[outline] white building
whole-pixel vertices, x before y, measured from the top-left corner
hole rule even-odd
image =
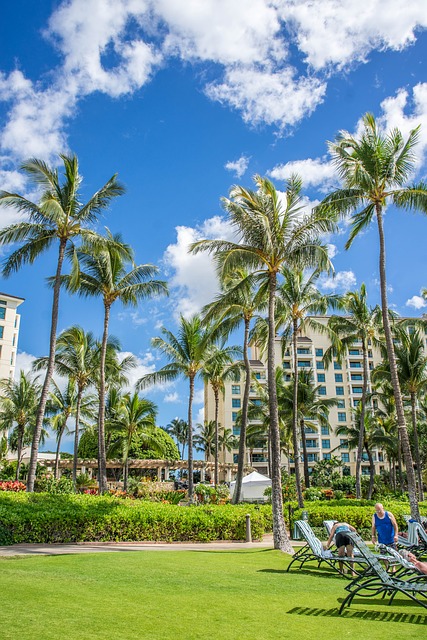
[[[0,292],[0,379],[13,379],[15,371],[17,349],[20,324],[20,316],[17,312],[17,308],[24,302],[23,298]]]

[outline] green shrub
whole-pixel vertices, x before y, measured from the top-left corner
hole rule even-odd
[[[0,497],[0,545],[19,543],[65,543],[89,541],[184,541],[245,540],[246,513],[251,515],[253,539],[260,539],[264,533],[272,529],[271,507],[267,505],[208,505],[184,507],[176,505],[115,498],[110,496],[60,495],[41,493],[19,493],[1,492]]]
[[[45,474],[40,478],[35,480],[35,491],[40,492],[46,492],[52,494],[70,494],[74,492],[72,480],[64,476],[57,480],[50,474]]]

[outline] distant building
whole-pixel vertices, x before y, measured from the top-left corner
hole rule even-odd
[[[308,462],[311,469],[317,461],[335,456],[342,460],[344,473],[355,475],[356,450],[350,451],[344,436],[335,436],[335,428],[340,425],[351,425],[352,411],[361,401],[363,381],[363,361],[361,343],[356,343],[349,349],[341,364],[335,358],[327,370],[322,359],[330,344],[328,335],[308,327],[305,333],[297,336],[297,358],[299,370],[309,369],[313,372],[314,384],[319,387],[319,394],[327,398],[336,398],[339,404],[329,411],[329,426],[317,425],[315,429],[309,427],[305,428]],[[239,428],[236,424],[236,419],[242,405],[244,386],[244,372],[240,382],[226,382],[224,396],[220,398],[219,421],[222,427],[232,429],[235,436],[239,436]],[[247,463],[261,474],[268,475],[268,462],[267,439],[260,448],[247,449]],[[283,351],[281,340],[277,337],[275,347],[276,367],[281,365],[289,382],[293,369],[293,348],[290,342]],[[262,384],[267,384],[267,372],[266,357],[255,347],[251,347],[250,362],[254,377]],[[214,397],[209,385],[205,383],[205,421],[214,420]],[[385,455],[382,450],[374,449],[373,454],[377,474],[383,472],[386,466]],[[382,360],[379,350],[370,345],[368,355],[370,371]],[[220,452],[220,462],[238,462],[238,449],[231,452]],[[369,462],[364,451],[362,461],[362,474],[369,475]],[[294,474],[294,462],[283,454],[282,462]],[[328,323],[329,316],[315,317],[316,321],[324,325]],[[252,385],[250,396],[252,402],[257,402],[256,388]],[[302,461],[302,446],[300,441],[300,453]],[[377,407],[375,398],[372,407]],[[368,380],[368,392],[370,387]]]
[[[20,324],[20,316],[17,312],[17,308],[24,302],[23,298],[0,292],[0,379],[14,379]]]

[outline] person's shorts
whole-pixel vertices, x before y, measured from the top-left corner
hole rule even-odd
[[[354,542],[344,533],[340,532],[336,534],[335,539],[335,543],[337,548],[344,546],[354,546]]]

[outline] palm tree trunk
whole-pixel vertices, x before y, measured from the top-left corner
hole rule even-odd
[[[422,502],[424,498],[423,495],[423,486],[422,467],[419,448],[419,441],[417,425],[416,397],[415,392],[411,392],[411,412],[413,432],[413,438],[415,458],[417,467],[418,487],[418,497],[420,502]]]
[[[398,450],[397,460],[399,476],[399,481],[400,493],[403,494],[404,492],[403,472],[402,471],[402,456],[401,447],[400,432],[398,429],[398,447],[397,452]]]
[[[191,505],[194,501],[194,490],[193,467],[193,441],[192,418],[192,409],[194,394],[194,375],[190,375],[189,382],[190,391],[189,395],[188,414],[188,492],[189,502]]]
[[[298,370],[297,347],[297,334],[298,328],[297,321],[293,320],[293,357],[294,377],[293,400],[293,408],[292,431],[293,441],[294,457],[295,475],[297,495],[298,504],[299,508],[303,508],[304,504],[302,492],[300,466],[299,434],[298,433]]]
[[[268,373],[269,408],[270,420],[270,430],[272,457],[271,465],[273,528],[274,548],[288,553],[292,555],[293,550],[287,535],[283,513],[283,501],[281,477],[281,459],[279,421],[276,383],[275,374],[275,301],[277,277],[275,272],[271,272],[269,280],[269,297],[268,320],[269,327],[268,342],[268,359],[267,363]]]
[[[25,425],[19,425],[18,431],[17,446],[17,465],[15,479],[17,481],[19,481],[22,461],[22,452],[24,435]]]
[[[233,498],[233,504],[237,504],[240,500],[246,452],[246,439],[249,401],[251,377],[251,370],[248,352],[249,331],[250,325],[250,319],[245,316],[244,323],[244,330],[243,353],[245,372],[245,383],[241,416],[241,420],[239,440],[238,465],[235,488]]]
[[[123,467],[123,491],[125,492],[127,491],[128,481],[129,466],[128,457],[126,457]]]
[[[61,277],[62,267],[64,259],[66,244],[67,240],[61,240],[59,246],[58,260],[54,283],[53,299],[51,319],[51,323],[48,364],[37,413],[36,423],[33,436],[27,480],[27,492],[33,492],[37,466],[38,452],[40,438],[50,386],[54,368],[56,344],[56,338],[58,318]]]
[[[391,379],[395,400],[398,425],[402,446],[402,450],[407,474],[408,494],[411,512],[411,516],[419,522],[420,516],[417,498],[415,477],[408,433],[405,420],[403,404],[398,375],[392,335],[389,320],[387,294],[385,243],[381,204],[376,204],[376,210],[380,244],[380,253],[379,262],[381,297],[382,314],[384,330],[386,341],[387,353],[390,367]]]
[[[303,417],[300,422],[301,437],[303,450],[304,464],[303,466],[304,470],[304,475],[306,489],[310,487],[310,481],[308,461],[307,447],[306,443],[305,424]]]
[[[366,338],[362,338],[363,368],[363,377],[364,375],[362,390],[361,409],[359,429],[359,435],[356,460],[356,498],[361,499],[361,464],[365,435],[365,424],[366,402],[368,383],[369,370],[368,359],[368,354]]]
[[[372,498],[373,490],[374,486],[375,468],[374,460],[373,459],[372,454],[368,446],[365,446],[368,457],[370,466],[369,468],[370,474],[370,480],[367,498],[369,500],[373,499]]]
[[[104,326],[101,350],[100,365],[99,405],[98,426],[98,471],[99,493],[102,494],[106,493],[108,489],[107,482],[106,459],[105,426],[105,365],[109,326],[110,306],[104,302]]]
[[[217,487],[219,483],[219,426],[218,422],[219,404],[219,391],[217,387],[214,388],[215,412],[215,454],[214,483]]]
[[[59,478],[59,465],[60,447],[62,439],[63,434],[65,429],[66,421],[64,421],[64,425],[62,426],[58,432],[58,436],[57,443],[55,459],[54,474],[55,479],[58,480]]]
[[[83,391],[84,390],[79,388],[77,398],[76,408],[75,427],[74,445],[73,458],[73,463],[72,478],[74,490],[76,490],[77,466],[78,456],[79,434],[80,414],[81,402]]]

